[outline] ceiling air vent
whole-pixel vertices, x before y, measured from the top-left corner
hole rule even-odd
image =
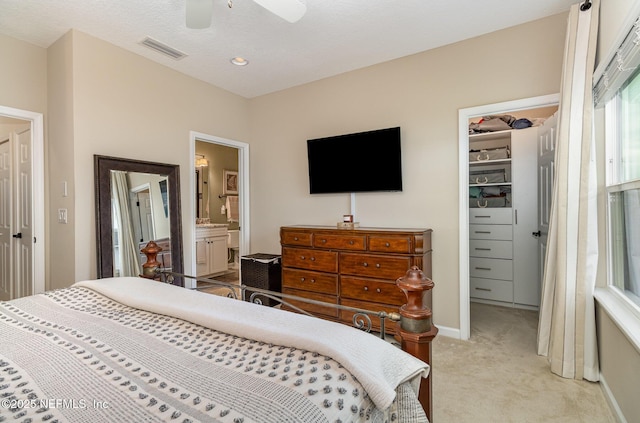
[[[145,37],[140,43],[140,44],[160,53],[167,56],[173,58],[171,59],[179,60],[187,56],[187,54],[180,51],[149,37]]]

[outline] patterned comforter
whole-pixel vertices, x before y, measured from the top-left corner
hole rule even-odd
[[[416,398],[415,390],[421,377],[428,373],[427,365],[374,336],[338,324],[226,298],[187,290],[138,278],[113,278],[78,283],[71,287],[0,304],[0,421],[61,422],[247,422],[426,422],[426,417]]]

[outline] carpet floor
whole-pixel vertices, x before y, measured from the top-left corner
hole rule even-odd
[[[538,318],[538,312],[471,303],[471,340],[462,341],[438,335],[433,343],[433,420],[437,423],[527,422],[600,423],[616,422],[599,384],[581,380],[564,379],[550,372],[547,359],[536,354],[536,341]]]

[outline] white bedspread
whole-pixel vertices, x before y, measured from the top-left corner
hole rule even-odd
[[[74,285],[92,289],[114,300],[132,307],[156,313],[174,316],[215,330],[264,342],[317,352],[332,358],[341,364],[355,376],[378,408],[384,410],[390,406],[396,395],[396,387],[417,377],[426,377],[430,368],[427,364],[392,345],[370,334],[339,324],[264,306],[260,306],[219,296],[210,295],[140,278],[123,277],[78,282]]]

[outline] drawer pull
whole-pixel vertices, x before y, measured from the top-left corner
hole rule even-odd
[[[305,280],[305,277],[301,277],[300,280],[302,282],[306,281]]]
[[[478,218],[491,218],[491,216],[489,215],[478,215],[474,217]]]
[[[294,241],[298,241],[300,239],[297,237],[298,236],[294,237]]]
[[[301,261],[302,260],[305,260],[307,258],[304,256],[300,256]]]
[[[482,251],[491,251],[491,248],[482,248],[476,247],[475,250]]]
[[[380,263],[376,264],[376,268],[380,268],[382,266],[379,264]]]
[[[492,232],[490,231],[475,231],[476,234],[489,234]]]
[[[389,241],[388,243],[387,241],[385,244],[386,247],[389,247],[390,245]]]
[[[381,289],[379,288],[377,288],[376,291],[377,293],[381,293]]]
[[[350,245],[354,245],[354,241],[352,240],[350,240],[349,243]]]
[[[476,270],[484,270],[489,271],[493,270],[491,268],[481,267],[475,267]]]
[[[311,257],[310,259],[311,261],[315,261],[315,257]]]
[[[476,287],[475,289],[477,290],[490,292],[491,290],[492,289],[484,288]]]
[[[368,267],[368,263],[366,262],[364,262],[363,265],[364,267]]]
[[[368,291],[369,288],[366,286],[365,285],[363,289],[365,290],[363,291]]]
[[[328,241],[326,239],[322,239],[321,241],[322,243],[326,243]]]

